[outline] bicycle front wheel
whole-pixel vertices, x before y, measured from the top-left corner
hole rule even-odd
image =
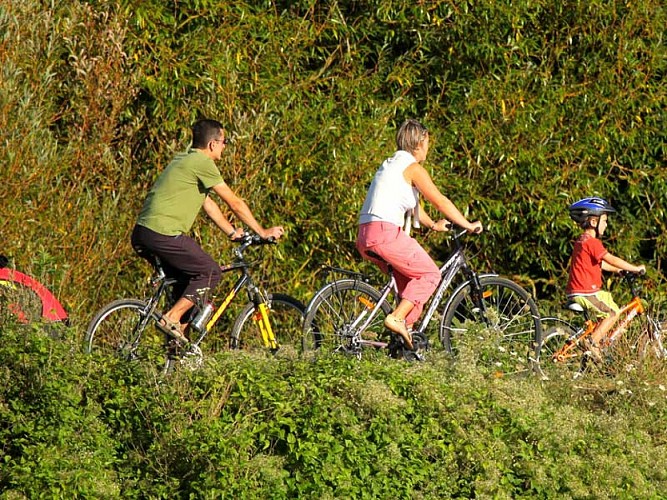
[[[441,341],[446,351],[460,353],[465,352],[467,356],[474,352],[482,362],[490,364],[500,373],[520,372],[532,369],[535,351],[541,338],[540,316],[537,306],[527,291],[512,281],[498,276],[485,276],[480,278],[481,287],[478,294],[470,282],[460,288],[448,302],[441,324],[440,335]]]
[[[268,295],[269,322],[276,341],[279,346],[291,345],[297,347],[301,340],[302,325],[305,309],[304,304],[289,295],[277,293]],[[244,308],[237,318],[232,329],[230,344],[231,349],[268,349],[271,347],[265,344],[260,327],[261,321],[261,313],[254,303],[250,302]]]
[[[384,320],[392,309],[385,299],[366,329],[359,333],[359,329],[366,322],[374,307],[382,298],[381,293],[371,286],[358,280],[342,279],[328,284],[316,294],[308,308],[304,322],[303,348],[304,352],[317,350],[321,351],[344,352],[360,356],[361,350],[360,340],[372,341],[387,340],[388,332],[384,326]]]
[[[667,328],[667,322],[661,321],[651,313],[647,312],[641,318],[641,328],[637,344],[637,350],[641,361],[646,361],[651,358],[662,360],[667,356],[665,349],[662,342],[662,334]]]
[[[154,314],[149,317],[146,316],[147,304],[142,301],[134,299],[121,299],[110,303],[98,312],[90,323],[86,331],[84,349],[88,353],[115,357],[124,361],[139,361],[150,365],[163,372],[168,370],[170,362],[167,355],[168,337],[154,326],[158,320]]]

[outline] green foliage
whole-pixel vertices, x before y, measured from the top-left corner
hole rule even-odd
[[[395,126],[408,116],[422,119],[432,132],[433,147],[426,164],[438,185],[469,217],[482,220],[489,231],[469,241],[479,266],[513,276],[547,300],[559,295],[575,229],[563,210],[573,200],[592,193],[608,197],[621,212],[611,221],[609,248],[626,259],[647,262],[656,278],[663,272],[667,189],[664,169],[665,65],[665,8],[661,2],[498,1],[280,0],[218,2],[0,0],[0,230],[4,253],[14,257],[16,267],[41,278],[72,311],[75,338],[94,310],[114,297],[139,294],[147,269],[129,249],[129,234],[147,189],[175,152],[188,146],[188,125],[199,116],[217,117],[227,124],[234,141],[220,165],[225,179],[245,198],[262,224],[284,223],[288,237],[265,262],[266,278],[306,301],[319,282],[314,272],[322,261],[355,269],[364,266],[353,248],[357,212],[376,167],[392,152]],[[382,361],[320,360],[314,363],[223,355],[202,372],[176,375],[166,383],[139,369],[81,356],[73,342],[54,343],[44,332],[3,325],[0,350],[0,490],[14,496],[121,497],[239,497],[255,491],[258,497],[543,497],[658,497],[665,489],[663,420],[665,416],[664,371],[616,374],[610,387],[536,384],[534,379],[487,379],[478,375],[476,359],[453,365],[445,359],[418,366]],[[210,252],[224,262],[229,247],[202,217],[194,231]],[[433,255],[444,257],[443,239],[425,241]]]
[[[317,284],[314,272],[322,261],[358,269],[361,262],[353,247],[356,218],[368,182],[380,161],[392,152],[395,125],[410,115],[422,119],[432,131],[434,146],[427,163],[437,184],[471,217],[485,221],[489,233],[472,241],[482,266],[515,276],[548,299],[561,287],[574,229],[563,208],[577,197],[600,193],[622,210],[612,224],[610,249],[628,259],[647,262],[661,273],[665,245],[663,176],[665,87],[664,6],[652,0],[624,4],[597,2],[421,2],[410,4],[377,0],[354,1],[172,2],[122,0],[118,3],[66,1],[47,5],[34,1],[0,3],[1,61],[0,97],[2,230],[6,253],[15,255],[18,267],[49,278],[76,318],[114,297],[134,293],[146,270],[129,249],[128,235],[147,189],[174,152],[187,146],[189,124],[200,116],[215,116],[227,123],[234,140],[220,166],[226,179],[247,200],[263,224],[282,223],[289,229],[287,241],[266,264],[267,275],[305,301]],[[226,261],[217,232],[202,218],[195,231],[209,251]],[[440,254],[441,240],[427,243],[433,253]]]
[[[539,381],[534,377],[497,378],[485,374],[480,360],[454,361],[434,352],[426,363],[412,364],[381,357],[359,361],[341,355],[309,360],[228,352],[210,360],[197,372],[178,371],[164,380],[140,366],[81,354],[73,330],[57,341],[39,328],[13,327],[3,329],[0,358],[0,490],[11,497],[178,498],[337,498],[610,497],[656,498],[667,488],[663,425],[667,407],[662,366],[586,379],[585,383],[568,381]]]

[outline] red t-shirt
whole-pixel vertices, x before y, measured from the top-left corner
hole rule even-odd
[[[602,259],[608,253],[600,240],[584,232],[575,242],[570,264],[569,278],[566,290],[567,295],[576,294],[592,294],[598,292],[602,286]]]

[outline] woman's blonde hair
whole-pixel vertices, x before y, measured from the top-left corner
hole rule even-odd
[[[412,153],[416,150],[422,140],[424,140],[428,135],[428,129],[418,121],[413,119],[408,119],[401,124],[396,136],[396,144],[399,150],[403,150]]]

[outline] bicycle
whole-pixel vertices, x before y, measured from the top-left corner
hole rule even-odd
[[[164,297],[169,302],[169,293],[176,280],[167,278],[158,258],[154,265],[157,274],[150,280],[155,290],[149,300],[131,299],[122,299],[111,302],[97,313],[88,326],[85,338],[85,351],[90,352],[114,353],[122,360],[147,360],[162,367],[162,372],[167,373],[173,368],[175,361],[192,368],[200,367],[204,359],[200,346],[241,290],[245,289],[250,300],[243,308],[233,324],[229,346],[233,349],[255,349],[259,346],[275,353],[280,346],[276,334],[286,337],[293,333],[298,340],[305,308],[304,304],[289,295],[278,293],[268,293],[254,282],[249,270],[257,263],[247,261],[243,254],[249,247],[276,243],[275,239],[263,239],[258,235],[246,233],[234,242],[240,245],[233,250],[234,260],[230,265],[220,266],[223,273],[238,272],[239,276],[216,310],[207,296],[207,291],[202,291],[189,318],[189,332],[196,336],[187,343],[183,344],[164,333],[157,325],[164,316],[158,307]],[[151,324],[155,327],[149,330]]]
[[[555,316],[542,318],[544,337],[537,351],[536,356],[541,375],[548,379],[550,374],[559,377],[578,378],[611,355],[618,342],[635,318],[641,317],[639,333],[634,340],[630,339],[629,349],[633,356],[643,361],[650,353],[659,359],[664,359],[667,353],[662,343],[662,332],[667,326],[647,310],[641,297],[641,290],[637,283],[638,274],[622,271],[621,276],[630,289],[633,297],[631,301],[621,308],[616,323],[605,335],[600,344],[603,360],[597,360],[591,348],[591,335],[599,323],[590,317],[582,306],[572,301],[566,302],[563,307],[570,311],[584,315],[583,324],[576,324]]]
[[[49,291],[47,287],[29,275],[8,267],[9,260],[5,255],[0,255],[0,311],[8,314],[12,321],[23,324],[28,324],[38,321],[62,323],[68,327],[70,318],[64,308],[55,296]]]
[[[479,336],[485,336],[493,345],[493,360],[514,371],[528,369],[535,347],[542,335],[538,307],[528,292],[515,282],[494,273],[476,273],[468,263],[461,240],[466,231],[459,228],[453,235],[454,249],[440,269],[441,279],[418,326],[412,333],[417,352],[411,353],[402,347],[402,339],[388,331],[383,325],[385,317],[393,310],[388,299],[390,295],[397,299],[396,281],[390,268],[387,283],[379,290],[370,284],[370,278],[365,275],[326,266],[327,270],[347,275],[323,286],[309,302],[305,315],[303,348],[304,352],[328,350],[353,354],[360,358],[364,347],[387,348],[390,355],[406,356],[410,359],[423,359],[423,352],[431,348],[426,331],[430,322],[440,313],[439,337],[445,352],[456,353],[467,340],[464,334],[473,331]],[[442,307],[443,297],[458,275],[464,280],[456,287]]]

